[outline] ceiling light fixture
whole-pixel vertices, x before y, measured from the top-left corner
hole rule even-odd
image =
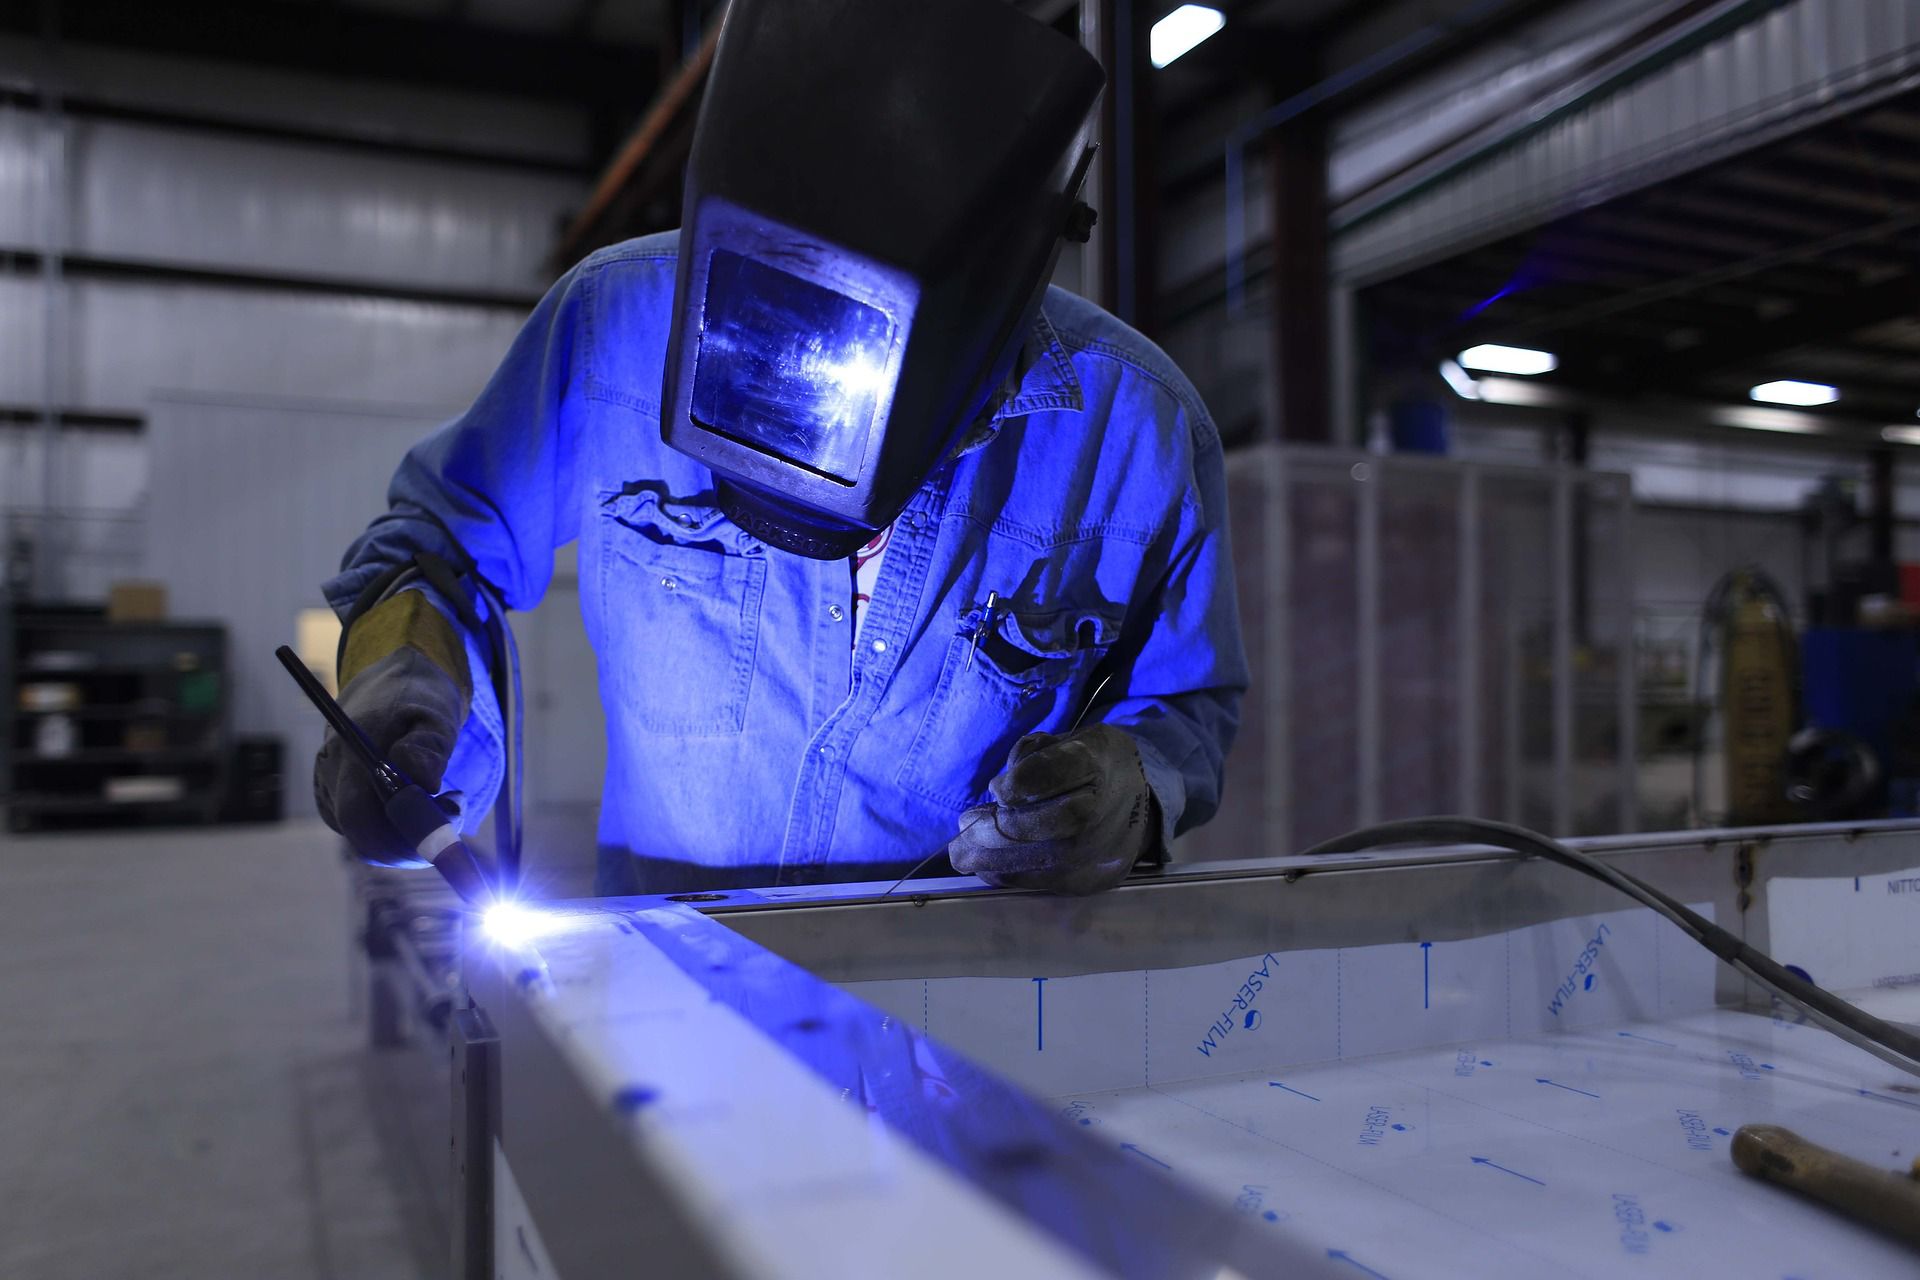
[[[1489,403],[1517,406],[1545,407],[1562,403],[1565,395],[1552,385],[1529,382],[1507,377],[1487,377],[1478,380],[1477,385],[1480,399]]]
[[[1494,373],[1522,376],[1533,376],[1550,372],[1557,368],[1557,357],[1550,352],[1498,344],[1480,344],[1462,351],[1458,358],[1459,364],[1465,368]]]
[[[1714,410],[1711,415],[1712,420],[1722,425],[1748,429],[1799,434],[1821,434],[1827,430],[1827,424],[1816,416],[1784,410],[1764,409],[1747,406],[1729,406]]]
[[[1149,34],[1149,58],[1156,69],[1165,67],[1221,30],[1225,22],[1225,16],[1219,9],[1197,4],[1183,4],[1153,24]]]
[[[1481,398],[1480,385],[1454,360],[1444,360],[1438,367],[1441,376],[1455,393],[1463,399],[1476,400]]]
[[[1792,380],[1776,380],[1751,387],[1749,397],[1756,402],[1797,406],[1814,406],[1835,403],[1839,398],[1838,388],[1825,384]]]
[[[1920,445],[1920,427],[1896,425],[1882,427],[1881,438],[1890,443],[1913,445]]]

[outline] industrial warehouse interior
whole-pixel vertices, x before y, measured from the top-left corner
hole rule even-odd
[[[0,0],[0,1278],[388,1280],[680,1277],[1895,1278],[1920,1274],[1920,0]]]

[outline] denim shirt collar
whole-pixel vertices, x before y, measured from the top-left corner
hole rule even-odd
[[[1022,355],[1023,365],[1016,392],[994,415],[996,420],[1048,409],[1080,410],[1084,406],[1081,388],[1067,353],[1051,323],[1043,312],[1037,315]]]
[[[1043,410],[1062,409],[1078,411],[1084,407],[1081,388],[1066,351],[1051,323],[1042,312],[1037,317],[1021,352],[1012,379],[1014,390],[990,415],[967,432],[951,456],[958,457],[973,453],[995,438],[1003,420]]]

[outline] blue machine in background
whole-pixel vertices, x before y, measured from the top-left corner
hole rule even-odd
[[[1907,629],[1811,627],[1801,641],[1802,698],[1804,721],[1812,727],[1852,736],[1874,753],[1886,784],[1886,800],[1891,814],[1906,816],[1920,808],[1920,632]]]

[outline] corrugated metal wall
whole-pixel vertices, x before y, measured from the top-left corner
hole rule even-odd
[[[72,359],[65,399],[89,409],[140,409],[155,392],[190,390],[464,405],[483,385],[523,319],[520,310],[284,290],[258,290],[186,283],[80,280],[71,284]]]
[[[1754,20],[1618,88],[1591,98],[1519,140],[1499,148],[1377,211],[1336,215],[1335,274],[1348,283],[1363,284],[1712,162],[1807,124],[1920,82],[1920,0],[1795,0],[1783,5],[1728,3],[1727,10],[1757,10]]]
[[[107,121],[74,121],[70,126],[73,171],[71,249],[78,253],[138,261],[476,291],[537,292],[543,280],[541,264],[561,220],[584,193],[580,181],[555,175],[408,156],[389,156]],[[15,195],[0,186],[0,205]]]
[[[321,722],[272,658],[274,646],[292,641],[299,611],[326,607],[318,585],[335,571],[341,551],[384,506],[386,482],[404,450],[434,427],[445,411],[340,402],[298,402],[259,397],[160,396],[153,401],[149,429],[152,489],[139,572],[167,583],[175,616],[219,618],[230,630],[233,723],[245,731],[281,735],[288,745],[287,811],[296,817],[313,813],[306,766],[321,742]],[[542,608],[516,617],[527,711],[528,848],[540,850],[539,832],[557,823],[573,851],[590,855],[592,815],[604,762],[604,733],[583,631],[571,554],[566,554]]]
[[[78,109],[66,115],[15,98],[0,104],[0,522],[35,530],[53,552],[45,590],[75,598],[96,595],[109,580],[135,572],[148,468],[144,436],[85,424],[104,415],[138,420],[157,394],[258,395],[453,407],[466,403],[489,375],[545,281],[543,259],[563,218],[583,199],[588,178],[564,167],[584,161],[588,127],[580,111],[83,49],[70,52],[59,83],[75,98],[207,117],[209,127],[132,122]],[[36,93],[45,70],[32,43],[0,41],[0,83]],[[60,431],[50,466],[37,422],[18,420],[52,406],[81,421]],[[339,142],[248,136],[252,123],[323,133]],[[51,286],[40,264],[50,244],[70,257]]]

